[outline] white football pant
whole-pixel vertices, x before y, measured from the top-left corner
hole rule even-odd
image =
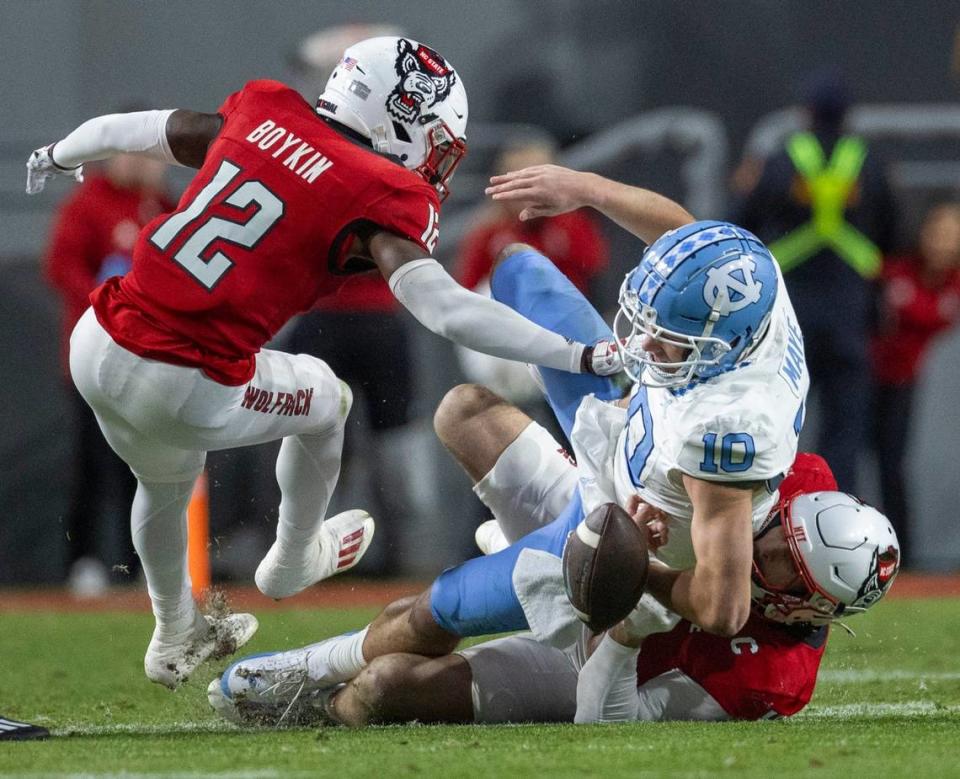
[[[186,561],[186,510],[196,478],[202,471],[207,451],[257,444],[284,438],[275,470],[282,495],[277,536],[284,547],[305,549],[318,541],[319,530],[339,474],[345,421],[353,399],[349,389],[322,360],[304,354],[294,355],[263,349],[257,355],[255,376],[244,386],[225,386],[210,379],[200,370],[142,358],[119,346],[100,325],[92,309],[86,311],[71,335],[70,370],[78,390],[91,407],[109,444],[139,479],[131,519],[133,541],[143,567],[160,635],[182,633],[192,622],[195,613]]]

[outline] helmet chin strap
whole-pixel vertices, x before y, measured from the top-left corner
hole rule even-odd
[[[386,131],[383,125],[378,125],[370,129],[370,136],[372,145],[375,150],[381,153],[387,153],[389,150],[389,146]]]

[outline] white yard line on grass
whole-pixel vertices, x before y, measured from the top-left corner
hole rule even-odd
[[[57,779],[217,779],[276,779],[280,777],[301,776],[310,776],[309,772],[282,772],[274,770],[263,770],[261,771],[213,772],[135,773],[125,772],[121,773],[43,774],[44,777],[57,777]]]
[[[910,681],[947,681],[960,680],[960,671],[923,671],[900,669],[881,670],[859,669],[824,669],[819,672],[818,680],[822,682],[840,684],[848,684],[881,681],[897,681],[901,680]]]
[[[819,706],[813,705],[796,715],[791,719],[848,719],[854,717],[876,718],[909,717],[921,718],[932,715],[945,714],[960,714],[960,705],[941,706],[929,701],[909,701],[897,703],[859,703],[829,706]]]
[[[104,725],[93,725],[85,724],[67,725],[53,729],[53,734],[59,737],[114,735],[123,734],[156,735],[195,733],[236,733],[240,729],[228,723],[217,721],[180,721],[174,722],[148,725],[131,723],[119,723]]]

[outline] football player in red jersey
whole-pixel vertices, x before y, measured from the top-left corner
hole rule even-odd
[[[612,722],[623,721],[765,719],[792,716],[811,700],[834,613],[821,608],[825,598],[852,614],[872,606],[886,593],[898,570],[897,541],[889,522],[875,510],[840,492],[824,459],[802,452],[780,485],[781,499],[754,539],[753,613],[736,636],[713,635],[678,617],[646,595],[628,618],[601,637],[592,637],[585,627],[579,642],[564,651],[538,642],[528,633],[492,640],[435,659],[406,653],[379,656],[346,685],[312,686],[309,677],[311,647],[239,661],[209,686],[208,697],[216,712],[235,722],[332,722],[353,726],[406,721],[499,723],[541,721]],[[576,469],[552,449],[533,455],[532,440],[527,437],[522,475],[540,482],[542,494],[574,488]],[[531,495],[510,504],[512,488],[502,480],[498,486],[488,480],[483,496],[488,505],[516,513]],[[503,407],[487,416],[488,443],[503,429]],[[638,523],[656,521],[658,512],[645,505],[632,507]],[[839,533],[862,543],[832,546],[822,538],[817,526],[828,536]],[[517,458],[507,448],[504,460],[516,472]],[[527,530],[536,530],[541,520],[530,514]],[[653,549],[666,541],[663,535],[651,539]]]
[[[406,37],[365,40],[347,50],[313,109],[292,89],[273,81],[252,81],[211,114],[174,110],[108,115],[89,120],[62,140],[34,151],[28,162],[27,193],[39,192],[53,174],[80,178],[83,163],[121,153],[140,154],[199,169],[174,212],[148,223],[135,244],[132,271],[99,286],[71,338],[71,373],[78,388],[95,413],[107,439],[139,479],[132,511],[133,538],[146,576],[157,624],[144,661],[148,678],[174,688],[202,661],[245,643],[257,627],[250,614],[214,620],[202,618],[192,598],[186,567],[185,508],[207,451],[284,439],[276,469],[282,493],[277,539],[257,569],[256,584],[268,596],[281,599],[355,564],[368,546],[374,526],[367,512],[351,511],[323,521],[339,471],[344,425],[353,396],[321,359],[261,349],[290,317],[309,308],[318,296],[333,293],[349,274],[379,269],[402,304],[429,329],[463,345],[498,356],[576,372],[614,373],[620,358],[612,344],[576,344],[538,326],[503,305],[463,289],[430,257],[438,237],[438,215],[450,177],[466,150],[467,96],[457,71],[434,50]],[[663,231],[676,226],[678,206],[663,200]]]

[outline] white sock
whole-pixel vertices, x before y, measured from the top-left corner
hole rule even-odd
[[[344,424],[352,396],[344,383],[338,382],[343,399],[337,412],[339,417],[333,428],[321,434],[301,434],[284,438],[276,464],[277,479],[282,495],[277,532],[280,549],[284,556],[306,555],[319,540],[319,533],[331,497],[339,476],[344,435]]]
[[[544,427],[532,421],[502,452],[494,467],[474,485],[473,491],[492,513],[508,543],[512,543],[554,520],[566,506],[576,488],[577,472],[571,464],[555,454],[561,448]],[[523,501],[517,501],[517,490],[525,497]],[[528,485],[538,486],[536,493],[531,492]]]
[[[147,483],[140,481],[138,485],[131,510],[132,539],[143,569],[157,625],[156,632],[157,636],[177,639],[194,627],[197,611],[192,595],[187,563],[187,534],[186,511],[193,489],[193,482],[159,483]]]
[[[345,682],[354,678],[367,664],[362,651],[363,642],[368,632],[368,626],[357,632],[334,637],[311,647],[307,663],[309,674],[312,679],[335,683]]]

